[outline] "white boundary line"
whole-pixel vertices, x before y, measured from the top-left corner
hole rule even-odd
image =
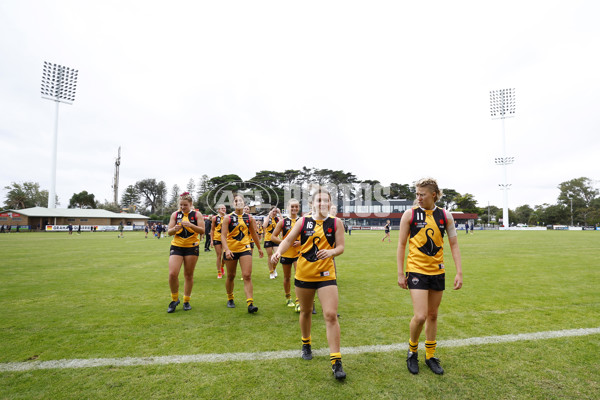
[[[159,365],[189,363],[207,363],[297,358],[300,354],[299,350],[246,353],[205,354],[170,356],[80,359],[65,359],[59,360],[0,363],[0,372],[29,371],[29,370],[85,368],[108,366],[120,367],[146,365]],[[464,339],[438,341],[439,347],[460,347],[521,341],[536,340],[593,335],[600,334],[600,327],[538,332],[496,336],[476,337]],[[342,354],[354,354],[402,351],[407,349],[407,344],[393,344],[389,345],[377,345],[350,347],[345,347],[341,349]],[[325,348],[312,351],[316,355],[329,355],[329,349]]]

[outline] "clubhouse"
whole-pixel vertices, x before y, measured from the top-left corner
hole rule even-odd
[[[122,222],[124,226],[144,226],[149,217],[138,214],[128,213],[117,213],[102,209],[57,208],[51,209],[40,207],[33,207],[24,209],[11,209],[0,211],[0,225],[5,225],[25,230],[46,230],[51,231],[53,226],[66,226],[71,225],[76,226],[83,225],[88,231],[90,226],[96,227],[101,226],[119,226]]]

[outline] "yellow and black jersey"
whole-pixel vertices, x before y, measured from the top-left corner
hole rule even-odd
[[[219,216],[221,215],[216,215],[214,218],[215,227],[214,230],[213,240],[217,240],[220,241],[221,239],[221,234],[222,224],[224,217]]]
[[[273,218],[270,218],[269,223],[266,228],[265,241],[270,241],[271,239],[272,234],[276,226],[279,221],[279,218],[277,217]]]
[[[199,238],[198,234],[190,228],[182,227],[174,236],[171,243],[173,246],[182,247],[194,247],[199,245]],[[176,224],[179,224],[184,221],[187,221],[197,226],[198,226],[198,217],[195,211],[191,211],[190,213],[186,214],[179,210],[176,214]]]
[[[407,265],[406,272],[414,272],[429,275],[439,275],[445,273],[443,253],[443,240],[447,220],[446,215],[444,210],[438,207],[433,210],[425,210],[419,207],[412,208],[412,216],[410,224],[409,253],[407,260]]]
[[[262,223],[261,223],[257,225],[258,232],[256,232],[260,235],[263,235],[264,233],[264,229]]]
[[[297,221],[298,221],[298,217],[294,219],[286,216],[283,220],[283,224],[282,229],[283,239],[285,239],[294,226]],[[290,246],[290,248],[281,256],[288,258],[294,258],[298,257],[299,253],[299,246],[297,247]],[[300,237],[299,237],[294,240],[300,240]]]
[[[296,279],[309,282],[333,280],[336,279],[334,262],[332,257],[321,259],[317,259],[317,252],[324,249],[327,250],[335,248],[336,218],[332,217],[328,217],[324,220],[315,220],[312,215],[307,215],[300,220],[302,227],[300,234],[300,256],[298,260],[295,277]]]
[[[252,249],[251,248],[250,243],[251,243],[250,230],[250,216],[246,213],[239,215],[233,212],[229,215],[230,219],[229,224],[229,231],[227,237],[227,245],[230,251],[237,253]]]

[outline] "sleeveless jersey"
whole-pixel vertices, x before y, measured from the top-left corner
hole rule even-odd
[[[429,275],[439,275],[445,273],[443,253],[443,239],[445,232],[445,226],[447,221],[445,211],[437,206],[434,210],[425,210],[419,207],[412,208],[412,217],[410,225],[409,251],[406,272],[414,272]]]
[[[249,232],[250,226],[250,216],[245,213],[240,216],[233,212],[230,215],[229,230],[227,237],[227,245],[230,251],[237,253],[246,251],[251,249],[251,240]]]
[[[335,248],[336,217],[329,217],[324,220],[315,220],[312,215],[307,215],[299,222],[303,224],[300,234],[300,253],[295,275],[296,279],[309,282],[333,280],[336,279],[334,262],[332,257],[324,259],[318,259],[316,253],[320,250],[325,249],[327,250]]]
[[[282,229],[283,239],[285,239],[298,220],[298,216],[296,219],[292,219],[289,217],[285,217],[283,220],[283,224]],[[299,247],[294,247],[290,246],[290,248],[281,256],[288,258],[294,258],[298,257],[299,253]],[[299,237],[294,240],[300,240]]]
[[[198,233],[194,232],[191,228],[183,227],[174,236],[171,243],[172,245],[180,247],[194,247],[199,245],[199,238]],[[176,215],[176,223],[180,223],[184,221],[187,221],[197,226],[198,226],[197,216],[195,211],[191,211],[190,213],[186,214],[179,210]]]
[[[273,218],[270,218],[269,223],[266,228],[265,241],[270,241],[271,239],[272,234],[276,226],[279,221],[279,218],[277,217]]]
[[[221,215],[217,215],[216,214],[214,222],[215,221],[214,235],[213,240],[221,241],[221,232],[223,219],[224,217],[219,216]]]

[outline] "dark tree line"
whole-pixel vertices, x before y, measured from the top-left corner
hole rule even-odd
[[[196,207],[205,213],[210,213],[221,199],[217,194],[225,192],[259,195],[261,200],[283,208],[284,192],[293,186],[307,188],[309,184],[316,183],[323,185],[346,185],[350,190],[338,194],[338,201],[358,199],[367,200],[364,196],[371,196],[374,200],[375,194],[362,189],[380,184],[379,180],[359,180],[353,173],[337,170],[302,167],[298,170],[292,169],[281,171],[264,170],[258,172],[249,181],[243,181],[237,174],[229,174],[213,177],[204,175],[196,182],[192,177],[183,191],[178,185],[173,185],[169,194],[166,183],[152,178],[141,180],[123,190],[120,204],[96,201],[94,195],[85,191],[74,193],[69,202],[69,208],[103,208],[117,212],[121,211],[136,212],[151,216],[155,219],[163,219],[178,208],[179,195],[184,191],[188,191],[193,195]],[[570,224],[572,219],[574,225],[600,225],[600,199],[598,189],[594,188],[593,181],[585,176],[560,183],[557,187],[560,191],[556,204],[543,204],[532,207],[526,203],[508,211],[511,222],[532,225]],[[479,208],[473,195],[469,193],[462,194],[451,188],[443,188],[444,195],[438,204],[446,209],[478,214],[482,224],[497,221],[502,217],[502,208],[494,205]],[[11,209],[20,209],[38,206],[45,207],[48,202],[48,190],[41,190],[38,183],[31,182],[17,183],[13,182],[10,186],[5,186],[6,194],[4,206]],[[379,194],[383,199],[403,199],[414,200],[414,184],[394,183],[384,187]]]

